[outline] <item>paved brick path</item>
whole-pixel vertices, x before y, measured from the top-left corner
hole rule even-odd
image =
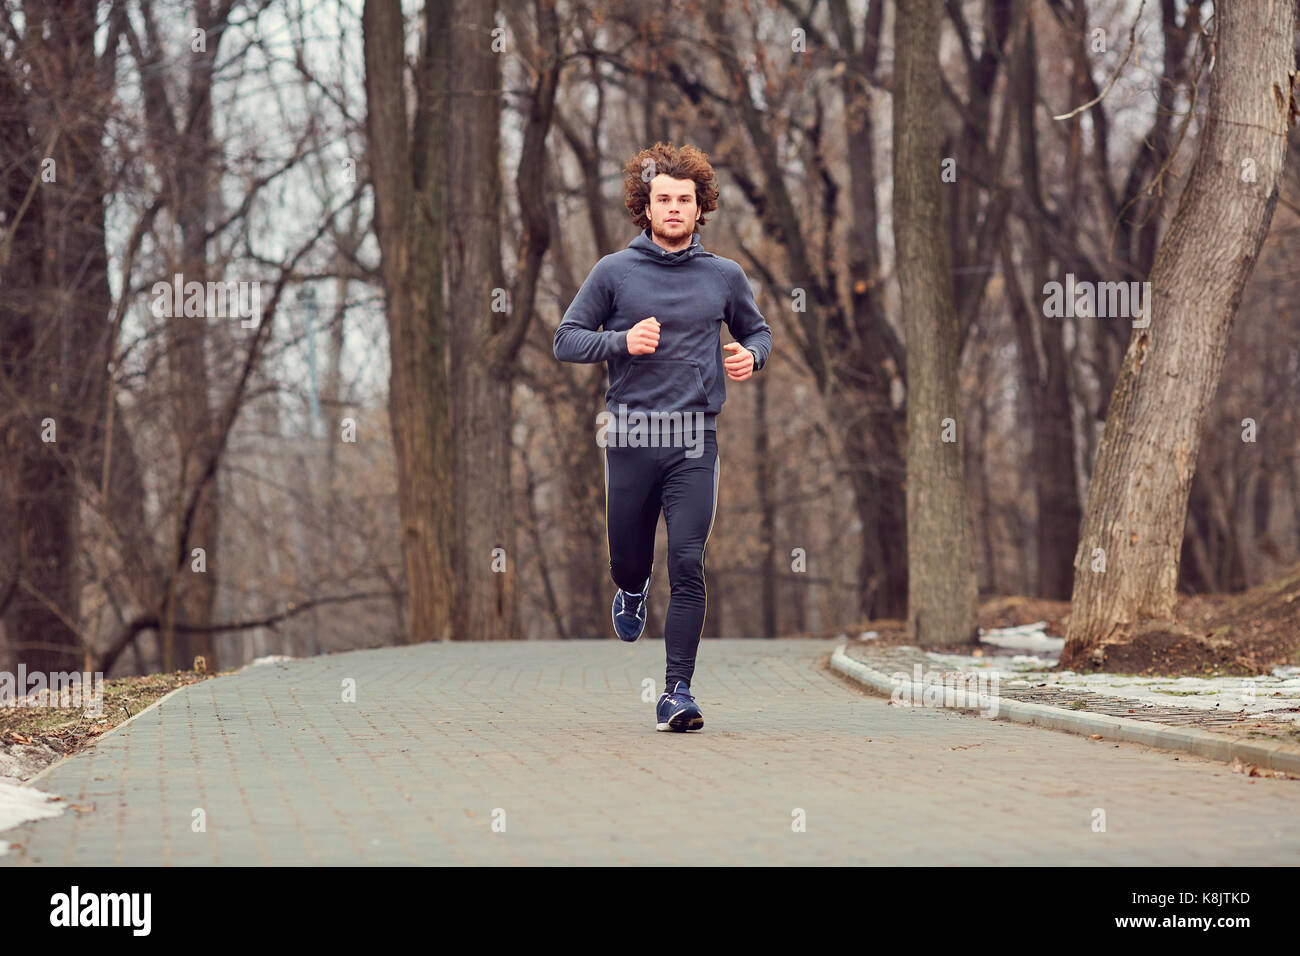
[[[0,836],[18,845],[0,864],[603,863],[845,863],[1294,864],[1300,862],[1300,781],[1247,778],[1215,762],[937,710],[894,708],[819,666],[836,641],[705,641],[694,685],[707,725],[698,735],[655,733],[652,701],[641,702],[642,679],[662,680],[663,642],[644,640],[632,646],[609,641],[421,645],[267,665],[189,687],[42,778],[41,788],[93,809],[27,825]],[[1105,809],[1107,833],[1092,832],[1093,808]],[[796,807],[806,812],[807,832],[791,831]],[[344,680],[356,680],[356,703],[341,699]],[[192,831],[195,809],[206,811],[206,832]],[[492,831],[496,809],[504,810],[505,832]]]

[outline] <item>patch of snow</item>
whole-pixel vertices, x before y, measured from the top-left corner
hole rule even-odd
[[[253,659],[248,666],[255,666],[292,661],[296,659],[290,656],[280,655],[269,655]]]
[[[961,671],[1000,671],[1000,679],[1008,679],[1016,677],[1023,673],[1036,673],[1050,669],[1056,663],[1054,658],[1041,658],[1035,655],[1011,654],[987,654],[978,656],[929,652],[927,656],[935,663],[946,669]]]
[[[994,629],[980,629],[980,642],[1006,649],[1040,652],[1050,655],[1057,660],[1065,642],[1065,638],[1051,636],[1046,633],[1047,621],[1040,621],[1033,624]]]
[[[56,816],[63,812],[64,807],[56,798],[42,791],[29,787],[19,786],[0,780],[0,832],[29,821]],[[10,845],[0,839],[0,855],[6,853]]]
[[[1140,706],[1160,705],[1201,709],[1208,712],[1260,714],[1293,709],[1291,713],[1273,713],[1275,719],[1300,722],[1300,667],[1276,667],[1271,673],[1245,677],[1140,677],[1100,673],[1082,675],[1072,671],[1052,671],[1056,659],[1029,655],[995,655],[977,656],[929,652],[927,656],[938,670],[965,672],[998,672],[999,679],[1015,685],[1041,685],[1068,690],[1080,690],[1131,701]]]
[[[878,639],[879,635],[877,631],[865,631],[867,632],[862,632],[858,635],[858,639],[865,641]]]
[[[1139,702],[1230,713],[1257,714],[1300,707],[1300,677],[1285,677],[1272,674],[1243,677],[1198,678],[1194,677],[1138,677],[1103,674],[1079,675],[1069,670],[1048,677],[1053,685],[1068,689],[1080,689]],[[1300,722],[1300,712],[1274,714],[1277,718]]]

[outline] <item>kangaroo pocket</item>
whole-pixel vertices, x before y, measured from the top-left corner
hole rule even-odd
[[[705,409],[709,404],[701,373],[697,365],[689,360],[642,358],[632,361],[615,388],[611,389],[610,399],[635,409],[650,412],[667,412]]]

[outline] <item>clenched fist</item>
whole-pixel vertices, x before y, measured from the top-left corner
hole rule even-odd
[[[752,375],[755,360],[754,353],[737,342],[724,344],[723,349],[732,352],[724,360],[724,368],[729,378],[735,381],[744,381]]]
[[[641,355],[650,354],[656,351],[659,339],[659,330],[660,326],[656,318],[652,316],[641,320],[628,331],[626,341],[628,353],[632,355]]]

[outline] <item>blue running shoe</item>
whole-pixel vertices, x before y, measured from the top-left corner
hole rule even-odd
[[[625,642],[636,642],[644,630],[646,619],[646,603],[650,580],[649,576],[640,593],[630,593],[619,589],[614,598],[612,606],[612,618],[614,630],[619,638]]]
[[[661,695],[657,707],[657,723],[656,730],[682,732],[702,729],[703,725],[702,713],[689,692],[690,688],[687,682],[677,681],[673,690]]]

